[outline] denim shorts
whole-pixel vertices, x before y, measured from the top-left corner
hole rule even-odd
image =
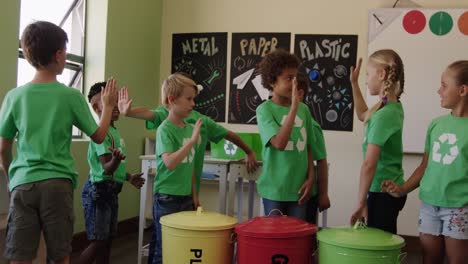
[[[448,208],[433,206],[423,202],[420,209],[419,224],[419,232],[426,234],[437,236],[441,235],[461,240],[468,240],[468,206],[461,208]]]
[[[117,234],[118,214],[118,195],[122,188],[122,184],[111,181],[93,183],[88,179],[83,187],[82,196],[82,202],[84,211],[86,232],[88,240],[106,240],[114,238]]]
[[[43,232],[47,248],[47,255],[50,260],[59,260],[69,255],[72,249],[71,246],[73,231],[73,188],[71,180],[64,178],[54,178],[41,181],[24,184],[15,187],[11,194],[4,256],[10,260],[31,260],[36,257],[41,231]]]

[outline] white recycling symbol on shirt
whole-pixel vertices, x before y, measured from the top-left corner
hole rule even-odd
[[[435,162],[444,164],[445,165],[450,165],[457,157],[459,153],[459,150],[456,144],[457,138],[455,134],[448,133],[444,133],[433,143],[432,154],[432,158]],[[447,144],[450,146],[449,153],[440,153],[441,146],[441,142],[443,144]]]
[[[226,156],[227,155],[234,156],[236,154],[238,147],[231,142],[227,140],[226,140],[224,144],[224,148]]]
[[[195,147],[196,146],[192,147],[190,151],[182,162],[183,163],[191,163],[193,161],[195,154]],[[184,138],[183,141],[183,145],[184,145],[191,139],[189,138]],[[200,141],[200,139],[199,137],[197,144],[198,145]]]
[[[306,130],[303,126],[303,120],[296,115],[295,118],[294,123],[294,127],[301,127],[300,132],[303,140],[302,141],[299,137],[298,139],[296,143],[295,143],[292,141],[288,141],[285,151],[290,151],[294,150],[294,145],[296,145],[297,150],[300,152],[302,152],[305,148],[307,136]],[[283,116],[283,118],[281,122],[282,126],[284,124],[286,117],[287,116]]]

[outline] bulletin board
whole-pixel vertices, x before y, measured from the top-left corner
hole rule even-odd
[[[386,8],[370,10],[368,20],[368,55],[379,49],[393,49],[400,55],[404,64],[405,77],[404,94],[400,97],[404,108],[405,116],[403,135],[403,147],[405,153],[424,153],[424,148],[426,130],[431,120],[439,116],[449,113],[448,109],[443,109],[440,105],[440,98],[437,92],[440,86],[442,73],[449,64],[457,60],[468,60],[468,9],[415,9]],[[369,105],[378,101],[375,97],[367,96]],[[365,69],[360,73],[365,75]]]
[[[350,67],[356,63],[358,35],[329,35],[307,34],[297,34],[295,37],[294,52],[301,61],[299,71],[307,76],[307,92],[303,102],[308,106],[314,118],[321,126],[323,130],[352,131],[353,127],[354,106],[352,90],[350,82]]]
[[[173,34],[172,45],[172,65],[171,69],[172,73],[177,72],[184,72],[190,75],[193,80],[198,84],[202,85],[203,89],[195,98],[195,105],[194,109],[218,122],[224,122],[225,118],[226,108],[225,104],[226,100],[226,85],[227,55],[227,33],[184,33],[182,34]]]
[[[261,77],[258,69],[258,65],[263,57],[269,52],[279,48],[290,51],[291,33],[232,33],[230,83],[229,123],[246,124],[257,124],[256,115],[256,107],[269,98],[270,92],[261,83]]]

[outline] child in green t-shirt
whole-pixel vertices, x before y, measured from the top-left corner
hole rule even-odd
[[[196,190],[195,169],[195,162],[194,161],[195,153],[200,146],[200,131],[202,124],[202,119],[198,119],[194,125],[186,122],[185,120],[191,113],[195,105],[194,98],[198,93],[198,89],[194,81],[183,75],[176,73],[169,76],[164,82],[162,86],[163,96],[163,104],[169,110],[169,114],[166,120],[162,122],[158,129],[156,137],[156,153],[157,175],[154,182],[153,219],[154,228],[152,239],[150,245],[150,257],[147,263],[162,263],[162,242],[160,218],[166,215],[182,211],[192,210],[199,206],[198,195]]]
[[[330,200],[328,194],[328,168],[327,155],[323,133],[320,125],[312,118],[312,132],[309,136],[313,138],[313,141],[311,150],[314,158],[315,165],[315,180],[311,191],[310,192],[310,198],[307,203],[306,221],[315,224],[318,222],[317,215],[318,217],[318,211],[324,211],[330,207]],[[303,97],[306,97],[308,86],[308,80],[305,74],[298,73],[297,78],[297,85],[298,89],[303,91]]]
[[[358,82],[359,72],[363,59],[359,59],[357,67],[351,69],[350,81],[352,85],[355,108],[358,118],[365,123],[366,128],[364,141],[362,146],[363,150],[364,160],[361,167],[357,206],[352,215],[350,221],[352,225],[357,221],[366,221],[368,226],[378,228],[396,234],[397,230],[397,218],[406,201],[406,197],[394,197],[384,192],[381,188],[381,183],[386,180],[392,180],[400,184],[404,183],[402,163],[403,156],[402,135],[404,114],[402,105],[399,100],[404,88],[404,67],[400,57],[394,50],[378,50],[369,57],[367,68],[367,84],[370,95],[379,96],[379,102],[369,109],[363,98]]]
[[[254,172],[258,165],[255,153],[237,134],[225,128],[217,123],[212,119],[194,110],[192,110],[190,114],[185,120],[188,124],[194,124],[198,119],[202,119],[202,126],[200,130],[201,141],[200,146],[196,151],[195,156],[195,167],[197,191],[198,193],[200,188],[200,183],[203,167],[206,146],[208,142],[213,142],[217,143],[224,138],[241,148],[246,154],[245,161],[248,172]],[[158,129],[159,125],[169,116],[169,110],[164,105],[152,110],[142,106],[132,107],[132,99],[129,98],[128,89],[124,88],[119,91],[119,109],[122,114],[129,117],[145,120],[147,129]],[[189,77],[184,73],[179,73],[187,77]],[[164,93],[162,93],[162,98],[164,98]]]
[[[87,237],[91,242],[89,246],[82,252],[79,258],[79,263],[92,263],[96,260],[100,263],[109,263],[110,251],[113,238],[117,235],[118,213],[118,195],[122,189],[123,182],[127,181],[137,188],[141,188],[145,180],[141,177],[142,173],[132,175],[126,172],[126,148],[124,142],[114,124],[118,119],[120,114],[116,105],[112,112],[111,126],[105,140],[101,144],[90,142],[88,150],[88,161],[90,168],[90,173],[89,178],[83,187],[82,196],[82,201],[84,212]],[[101,95],[102,89],[106,84],[106,82],[98,82],[93,85],[90,90],[88,96],[89,101],[95,113],[101,118],[103,107],[101,100]]]
[[[441,107],[452,110],[450,114],[433,119],[427,130],[424,155],[421,163],[415,170],[406,183],[400,184],[393,181],[385,181],[382,186],[391,194],[395,196],[401,196],[414,190],[419,186],[419,197],[422,202],[419,217],[419,228],[421,244],[423,249],[423,263],[443,263],[446,255],[451,263],[466,263],[468,256],[468,139],[467,135],[468,121],[468,60],[454,62],[449,65],[442,75],[442,81],[438,93],[441,98]]]
[[[278,210],[284,214],[306,220],[307,201],[314,182],[314,170],[312,148],[312,141],[314,137],[312,129],[312,119],[309,109],[305,104],[301,103],[303,91],[298,89],[296,79],[300,59],[284,50],[278,49],[267,54],[260,63],[260,70],[263,86],[273,92],[272,98],[267,100],[258,106],[256,110],[258,127],[263,147],[263,170],[257,182],[258,193],[262,198],[266,215],[275,214]]]
[[[104,140],[110,124],[112,110],[117,103],[117,89],[114,79],[108,82],[102,96],[103,113],[98,127],[82,94],[77,90],[57,82],[57,75],[61,74],[65,67],[67,35],[65,31],[53,23],[42,21],[38,21],[26,26],[21,38],[21,46],[27,60],[36,70],[35,76],[29,83],[8,92],[4,99],[0,113],[0,166],[8,179],[10,200],[9,215],[4,256],[12,263],[24,263],[32,261],[36,256],[41,230],[44,234],[48,258],[56,263],[68,263],[73,232],[73,190],[77,184],[78,177],[70,151],[73,125],[79,128],[94,141],[99,143]],[[13,159],[12,148],[15,137],[17,139],[16,155]]]

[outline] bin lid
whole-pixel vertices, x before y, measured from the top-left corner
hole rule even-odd
[[[248,221],[239,224],[234,228],[238,236],[244,236],[262,238],[283,238],[302,237],[314,234],[317,232],[317,226],[304,221],[298,218],[283,215],[279,216],[256,217]]]
[[[319,230],[317,237],[319,241],[337,246],[357,249],[380,250],[400,249],[406,244],[403,238],[399,236],[379,229],[366,227],[363,223],[359,222],[353,227],[341,227]]]
[[[162,225],[174,228],[190,230],[197,230],[210,231],[231,229],[236,225],[237,221],[235,218],[224,215],[214,212],[204,211],[202,207],[198,207],[196,211],[184,211],[172,214],[167,215],[160,218],[160,222]]]

